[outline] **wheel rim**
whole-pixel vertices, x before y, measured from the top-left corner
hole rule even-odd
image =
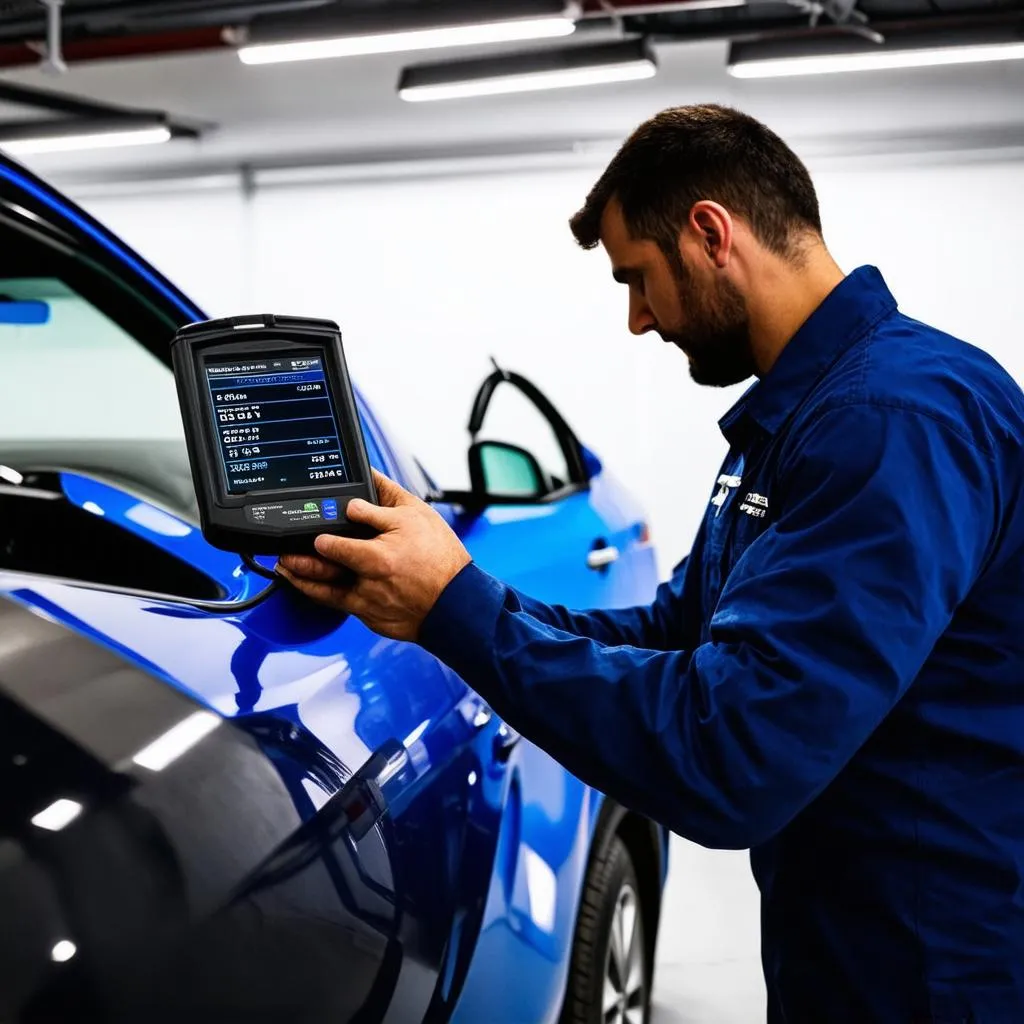
[[[630,884],[624,884],[618,895],[613,915],[606,959],[602,1007],[604,1024],[644,1024],[645,957],[637,896]]]

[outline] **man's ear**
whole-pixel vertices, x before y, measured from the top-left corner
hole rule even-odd
[[[730,213],[722,205],[710,200],[701,200],[692,207],[688,224],[695,237],[698,238],[701,250],[717,269],[722,269],[728,264],[734,240],[734,222]]]

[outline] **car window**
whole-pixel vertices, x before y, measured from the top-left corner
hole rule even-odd
[[[49,311],[46,323],[22,324],[0,323],[0,440],[12,441],[64,439],[75,440],[184,440],[172,373],[130,335],[72,287],[55,278],[35,277],[19,279],[0,279],[0,302],[43,302]]]
[[[566,458],[552,426],[536,406],[517,389],[506,386],[495,391],[479,440],[501,441],[528,450],[538,461],[553,491],[569,483],[570,473]]]

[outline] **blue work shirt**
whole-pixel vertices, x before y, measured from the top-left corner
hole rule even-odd
[[[1024,1016],[1024,395],[1003,369],[980,350],[902,315],[877,270],[866,266],[847,277],[797,332],[771,369],[720,423],[731,448],[691,553],[649,607],[583,614],[533,601],[470,565],[449,586],[423,626],[421,644],[461,674],[506,720],[584,781],[702,846],[751,849],[752,867],[762,895],[762,946],[771,1024],[1021,1023]]]

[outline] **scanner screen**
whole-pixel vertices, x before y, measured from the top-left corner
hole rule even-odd
[[[326,378],[322,352],[297,353],[293,351],[286,354],[272,354],[204,364],[219,451],[229,494],[236,494],[349,483],[350,477],[332,396]]]

